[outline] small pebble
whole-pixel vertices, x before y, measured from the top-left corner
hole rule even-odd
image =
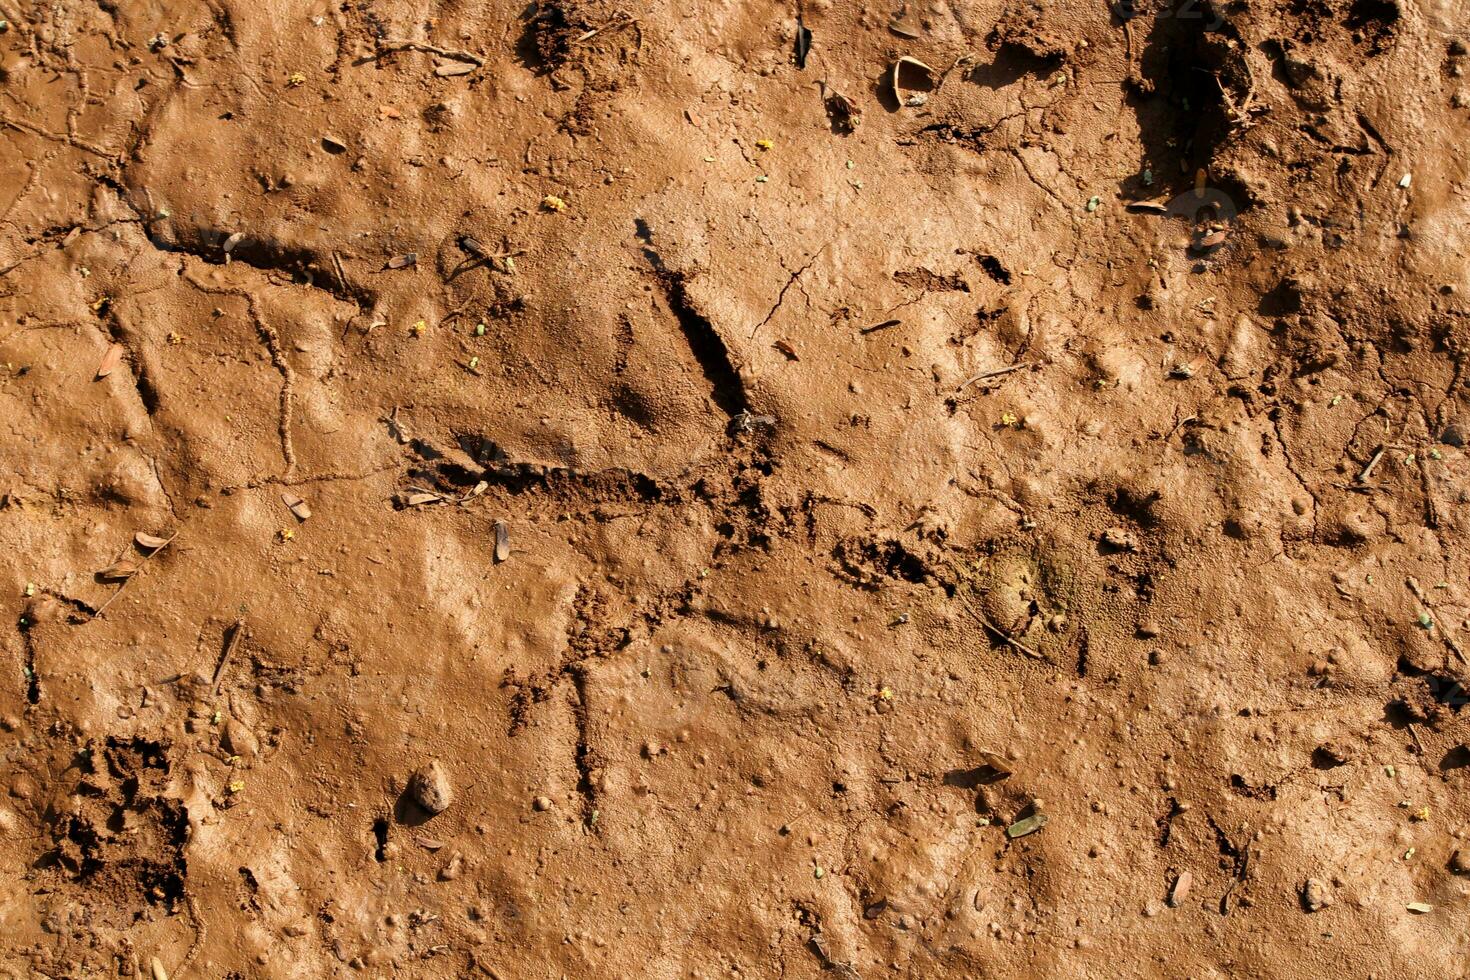
[[[1113,527],[1107,529],[1103,532],[1101,540],[1104,545],[1112,549],[1120,551],[1136,551],[1138,547],[1138,542],[1135,535],[1123,528]]]
[[[408,794],[413,801],[430,815],[437,815],[447,809],[452,801],[453,793],[447,776],[437,760],[433,760],[413,773],[408,784]]]

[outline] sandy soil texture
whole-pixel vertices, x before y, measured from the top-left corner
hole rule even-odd
[[[1459,977],[1467,974],[1470,588],[1467,332],[1470,327],[1470,13],[1463,0],[1153,0],[945,3],[370,0],[0,0],[0,977],[678,977]]]

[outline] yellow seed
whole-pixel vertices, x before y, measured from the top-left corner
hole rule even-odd
[[[1017,416],[1013,413],[1008,411],[1001,416],[1001,423],[1006,426],[1014,426],[1019,421]]]
[[[299,71],[290,74],[287,78],[286,86],[292,88],[302,86],[307,80],[307,76],[303,73]]]
[[[883,701],[892,700],[894,693],[890,687],[884,685],[879,692],[879,696]]]
[[[428,327],[424,319],[419,319],[414,323],[410,329],[411,334],[416,337],[421,337]]]
[[[245,786],[245,782],[238,780],[229,782],[228,787],[229,793],[238,793],[244,790]]]
[[[278,533],[281,541],[284,542],[289,541],[294,537],[295,531],[291,529],[281,529]]]
[[[542,200],[541,204],[544,209],[553,212],[561,212],[565,210],[567,206],[565,201],[559,197],[552,195],[547,195]]]
[[[762,150],[771,150],[774,146],[773,140],[767,139],[761,139],[756,141],[756,146]]]

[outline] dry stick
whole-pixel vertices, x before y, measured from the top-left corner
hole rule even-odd
[[[146,562],[166,548],[178,535],[177,531],[161,545],[142,558],[138,571],[123,581],[119,587],[96,611],[93,618],[100,618],[104,610],[114,601],[141,570],[141,563]]]
[[[962,602],[970,613],[985,626],[988,630],[1005,643],[1010,645],[1034,659],[1044,659],[1040,653],[1010,636],[995,625],[985,616],[964,596],[959,596]]]
[[[468,52],[441,48],[424,42],[412,41],[395,41],[383,41],[379,46],[379,56],[397,51],[412,50],[470,63],[478,67],[483,67],[485,61],[478,56]]]
[[[1357,477],[1356,482],[1361,484],[1366,482],[1386,451],[1388,445],[1384,444],[1379,446],[1369,461]]]
[[[345,293],[351,294],[351,288],[346,280],[341,260],[335,249],[331,253],[337,278]]]
[[[1416,729],[1412,723],[1407,723],[1407,729],[1418,752],[1421,757],[1425,755],[1425,750]]]
[[[1451,636],[1447,629],[1442,627],[1439,631],[1441,637],[1462,663],[1468,662],[1466,656],[1455,639]],[[1421,604],[1428,610],[1434,608],[1429,602],[1425,594],[1413,576],[1408,576],[1405,583]]]
[[[1038,362],[1026,362],[982,373],[969,379],[961,384],[956,390],[960,392],[973,383],[991,378],[1005,375],[1034,366]]]
[[[228,635],[221,655],[216,667],[213,678],[214,692],[219,693],[222,675],[231,655],[237,645],[244,628],[245,621],[242,617],[236,619],[232,625],[227,628]]]

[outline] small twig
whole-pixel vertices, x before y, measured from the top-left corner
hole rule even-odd
[[[177,532],[142,558],[137,572],[129,576],[120,584],[118,589],[99,606],[95,613],[93,618],[100,618],[106,609],[121,593],[126,587],[142,571],[142,564],[161,552],[177,537],[179,532]],[[126,554],[126,550],[122,553]]]
[[[244,630],[245,619],[241,617],[236,619],[226,631],[227,635],[222,652],[214,673],[213,682],[215,693],[219,692],[223,672]]]
[[[339,283],[345,292],[351,294],[352,291],[346,279],[341,260],[335,249],[331,253],[335,270]]]
[[[583,43],[605,30],[610,30],[636,23],[636,19],[624,14],[615,17],[612,21],[599,27],[591,29],[578,36],[573,43]]]
[[[1424,756],[1426,753],[1417,731],[1412,723],[1408,723],[1406,727],[1420,756]]]
[[[1427,612],[1434,609],[1421,587],[1413,576],[1408,576],[1405,581],[1407,586]],[[1439,634],[1446,644],[1462,663],[1468,663],[1465,653],[1461,649],[1458,643],[1444,626],[1440,624]]]
[[[902,320],[898,319],[890,319],[874,325],[862,328],[859,333],[865,335],[896,326],[901,325]]]
[[[962,391],[971,384],[991,378],[1005,375],[1035,366],[1037,362],[1026,362],[982,373],[971,378],[962,383],[956,390]]]
[[[1197,416],[1191,415],[1184,417],[1177,421],[1165,437],[1165,442],[1167,443],[1172,440],[1173,435],[1177,433],[1182,427],[1198,420]]]
[[[377,57],[400,51],[409,50],[438,55],[442,57],[465,62],[481,67],[485,64],[483,59],[469,52],[442,48],[423,42],[407,40],[390,40],[379,43]]]
[[[1361,484],[1366,482],[1386,451],[1388,445],[1380,445],[1376,450],[1370,460],[1356,478],[1356,482]]]

